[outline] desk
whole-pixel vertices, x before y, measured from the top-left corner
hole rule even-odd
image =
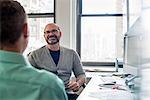
[[[101,84],[103,82],[100,77],[99,75],[95,75],[94,77],[93,75],[91,79],[85,88],[81,93],[77,99],[78,100],[134,100],[134,95],[128,91],[122,90],[113,89],[104,87],[102,88],[98,85]],[[123,82],[123,80],[120,80],[120,82]]]

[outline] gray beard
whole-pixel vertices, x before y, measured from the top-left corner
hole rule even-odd
[[[47,40],[47,42],[48,44],[53,45],[59,42],[59,39],[58,39],[54,37],[50,38]]]

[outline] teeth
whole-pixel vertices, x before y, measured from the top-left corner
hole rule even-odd
[[[51,43],[52,43],[52,41],[48,41]]]
[[[53,37],[48,39],[49,43],[53,43],[53,42],[57,40],[55,39],[57,38]]]
[[[55,37],[51,37],[47,40],[51,40],[55,39]]]
[[[57,39],[54,37],[50,37],[49,40],[53,39]]]

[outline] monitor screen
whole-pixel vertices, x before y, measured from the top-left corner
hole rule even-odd
[[[141,50],[142,46],[141,48],[142,38],[142,33],[141,22],[141,18],[139,17],[133,25],[125,35],[125,41],[124,45],[125,43],[124,60],[124,64],[123,68],[125,73],[134,75],[138,75],[139,73],[141,62],[142,61],[141,58],[142,60],[141,54],[142,50],[141,52],[142,48]]]
[[[135,76],[140,74],[140,71],[139,73],[141,63],[142,55],[141,56],[142,49],[141,44],[143,40],[142,39],[143,30],[141,14],[142,10],[142,4],[141,0],[129,0],[128,3],[128,17],[129,21],[128,26],[129,24],[127,32],[125,33],[124,42],[124,61],[123,68],[125,73],[135,75]]]
[[[146,9],[142,9],[142,11],[141,15],[136,21],[126,34],[125,39],[125,43],[124,41],[125,46],[124,53],[124,64],[123,68],[125,73],[127,73],[140,76],[141,73],[142,72],[140,71],[147,67],[142,66],[150,62],[150,45],[149,47],[150,39],[150,24],[149,20],[150,16],[150,12],[149,8],[144,8]]]

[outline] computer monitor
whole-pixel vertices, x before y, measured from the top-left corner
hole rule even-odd
[[[123,67],[124,73],[131,74],[136,76],[140,74],[140,67],[142,59],[141,55],[142,49],[141,45],[142,41],[142,32],[143,34],[142,29],[143,31],[141,24],[142,26],[141,21],[141,17],[139,17],[133,25],[125,35],[124,42],[124,62]]]
[[[145,67],[144,68],[145,64],[146,64],[150,62],[150,45],[149,47],[150,39],[150,24],[149,20],[150,16],[150,9],[149,7],[141,9],[143,10],[141,14],[136,21],[125,35],[124,44],[124,62],[123,66],[124,72],[129,74],[141,76],[141,72]]]
[[[149,98],[149,95],[146,94],[150,93],[147,91],[150,91],[148,87],[150,82],[149,80],[150,72],[150,45],[149,47],[150,39],[150,20],[149,22],[150,14],[150,7],[148,7],[143,9],[142,8],[142,13],[141,15],[136,21],[130,29],[126,34],[125,41],[125,49],[124,60],[124,64],[123,68],[125,73],[135,75],[131,78],[133,79],[134,83],[134,88],[132,89],[135,94],[135,97],[138,98],[143,98],[141,99]],[[124,82],[129,86],[129,84],[130,86],[129,81]],[[135,78],[135,76],[138,76],[138,78]],[[130,79],[131,80],[130,83],[132,80]],[[135,100],[137,100],[136,98]]]
[[[142,46],[141,48],[142,36],[143,31],[142,22],[141,14],[142,10],[142,5],[141,0],[129,0],[128,3],[128,29],[126,33],[125,32],[124,43],[124,60],[123,58],[124,62],[123,67],[124,73],[135,75],[135,76],[140,74],[140,67],[142,56],[141,58],[141,54]]]

